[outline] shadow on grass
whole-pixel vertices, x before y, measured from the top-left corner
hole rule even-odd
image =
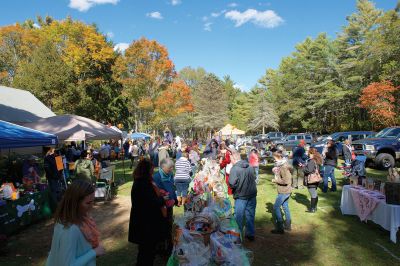
[[[351,261],[353,265],[364,265],[368,264],[381,265],[400,265],[399,255],[400,257],[400,243],[395,244],[389,241],[390,233],[380,226],[370,221],[366,223],[361,222],[358,216],[354,216],[342,215],[339,208],[335,208],[328,212],[325,217],[331,227],[336,229],[327,234],[333,234],[334,243],[338,243],[338,251],[346,257],[349,262]],[[388,253],[391,252],[395,257],[392,256]]]
[[[266,205],[266,212],[271,214],[272,216],[270,220],[273,225],[275,223],[274,212],[273,203],[269,202],[267,202]]]
[[[298,203],[303,205],[308,208],[309,208],[310,204],[310,200],[309,199],[306,195],[296,192],[293,194],[292,194],[291,198],[292,198]]]
[[[255,242],[244,242],[245,247],[253,251],[254,257],[253,265],[292,265],[313,264],[314,251],[313,250],[314,243],[316,239],[316,234],[311,225],[301,231],[293,230],[282,235],[275,235],[269,232],[273,228],[270,226],[266,226],[257,229]],[[256,220],[256,223],[260,223],[261,221]]]

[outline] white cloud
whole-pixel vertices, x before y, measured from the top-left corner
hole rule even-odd
[[[181,4],[181,0],[171,0],[171,4],[174,6]]]
[[[41,27],[39,24],[35,23],[33,25],[34,28],[40,29]]]
[[[284,20],[272,10],[260,11],[253,9],[248,9],[244,12],[240,12],[235,10],[230,11],[225,14],[225,18],[229,19],[235,22],[235,27],[239,27],[248,22],[250,22],[258,26],[266,28],[273,28],[278,26],[282,24]]]
[[[79,10],[80,12],[84,12],[88,10],[92,7],[96,5],[105,4],[116,4],[120,1],[118,0],[70,0],[69,7],[75,9]]]
[[[112,39],[114,37],[114,33],[112,32],[107,32],[106,35],[109,39]]]
[[[123,52],[129,47],[129,43],[119,43],[114,46],[114,51],[118,51]]]
[[[203,16],[202,19],[203,23],[204,22],[208,21],[209,18],[207,16]]]
[[[233,8],[238,6],[238,4],[233,2],[233,3],[228,4],[228,7],[232,7]]]
[[[225,11],[227,10],[223,10],[219,12],[215,12],[211,13],[211,17],[217,18],[218,17],[227,12]]]
[[[155,12],[147,13],[146,16],[152,18],[157,19],[161,19],[159,20],[163,19],[163,18],[160,12],[156,11]]]
[[[211,26],[213,23],[212,22],[208,22],[204,24],[204,30],[207,31],[212,31]]]

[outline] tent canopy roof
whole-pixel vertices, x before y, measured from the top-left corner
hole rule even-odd
[[[88,118],[83,117],[75,115],[61,115],[52,117],[40,119],[35,122],[26,124],[26,126],[30,128],[47,132],[54,134],[58,136],[59,140],[66,141],[89,140],[94,140],[117,139],[121,138],[121,133],[103,124]]]
[[[228,124],[222,128],[219,132],[220,133],[224,136],[237,135],[244,135],[245,133],[245,131],[240,130],[230,124]]]
[[[147,139],[147,140],[151,138],[152,137],[148,134],[139,132],[134,132],[136,133],[133,133],[129,136],[133,139]]]
[[[28,123],[36,121],[41,118],[46,118],[56,115],[32,94],[28,91],[2,86],[0,86],[0,120],[8,121],[8,122],[20,124]]]
[[[3,121],[0,120],[0,149],[17,148],[26,147],[43,146],[47,146],[56,145],[58,142],[57,136],[55,135],[35,130]]]

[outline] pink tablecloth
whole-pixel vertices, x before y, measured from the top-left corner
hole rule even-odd
[[[367,190],[361,187],[351,187],[350,190],[354,204],[355,207],[358,215],[361,221],[366,221],[368,216],[372,213],[379,203],[380,204],[381,202],[385,203],[385,196],[380,193],[381,192]]]

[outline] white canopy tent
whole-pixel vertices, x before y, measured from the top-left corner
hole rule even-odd
[[[232,137],[238,136],[245,135],[245,131],[238,129],[230,124],[228,124],[222,128],[218,133],[224,137],[225,135],[225,137],[230,136],[234,136]]]
[[[101,123],[91,119],[75,115],[61,115],[40,119],[36,122],[24,124],[24,126],[34,129],[53,134],[58,136],[59,141],[68,141],[91,140],[119,139],[121,138],[121,133]]]

